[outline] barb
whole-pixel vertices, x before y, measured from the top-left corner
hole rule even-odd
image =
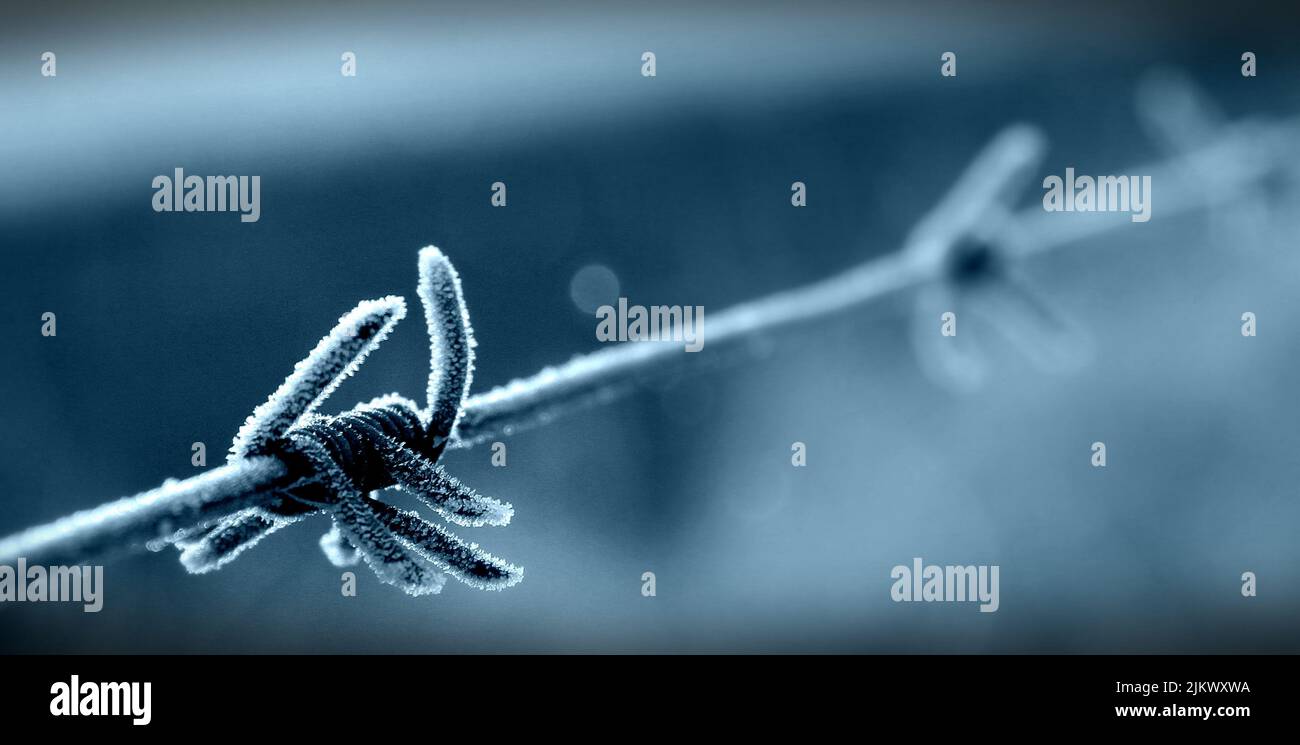
[[[58,520],[0,540],[0,564],[23,558],[50,563],[77,563],[89,556],[144,546],[155,550],[178,541],[194,571],[216,568],[279,527],[311,511],[330,511],[336,522],[320,543],[330,560],[343,565],[364,557],[382,578],[415,594],[439,591],[444,571],[476,587],[499,588],[518,582],[522,572],[418,517],[364,496],[353,487],[380,488],[396,479],[446,516],[464,524],[503,524],[514,513],[510,506],[478,496],[432,465],[443,448],[466,448],[633,390],[644,380],[696,364],[699,358],[670,345],[630,343],[588,354],[467,399],[474,345],[456,274],[449,266],[427,274],[423,252],[421,286],[437,369],[441,353],[445,378],[430,381],[427,409],[393,396],[332,418],[309,413],[353,366],[350,356],[366,354],[400,316],[390,297],[378,302],[379,317],[345,316],[342,323],[371,330],[374,343],[352,344],[342,358],[319,348],[312,354],[331,374],[296,372],[303,391],[286,382],[296,399],[265,403],[243,428],[232,462],[201,475]],[[946,196],[917,225],[902,248],[815,283],[737,305],[715,316],[710,326],[710,349],[752,338],[755,334],[837,313],[909,289],[959,278],[970,242],[998,245],[1003,260],[1021,260],[1130,223],[1124,220],[1051,220],[1041,209],[1012,212],[1011,199],[1041,158],[1046,143],[1036,129],[1021,125],[1002,132],[973,161]],[[1179,214],[1221,203],[1277,170],[1294,168],[1300,119],[1276,124],[1247,123],[1222,127],[1214,142],[1143,169],[1161,184],[1160,214]],[[1224,162],[1234,163],[1219,188],[1208,189],[1191,184],[1188,176]],[[335,339],[347,347],[347,333]]]
[[[464,401],[473,366],[473,336],[457,273],[437,248],[427,247],[419,254],[419,290],[430,338],[431,361],[426,408],[393,393],[330,418],[313,413],[346,378],[351,375],[405,315],[405,300],[394,296],[363,302],[343,317],[263,404],[257,407],[236,435],[227,465],[185,482],[169,482],[158,490],[115,502],[0,541],[0,556],[60,563],[80,563],[87,557],[140,546],[157,550],[171,543],[181,550],[180,563],[193,574],[218,570],[280,529],[316,512],[330,515],[334,526],[321,540],[322,552],[336,565],[363,559],[380,580],[415,596],[441,592],[448,574],[478,589],[503,589],[522,580],[522,571],[413,513],[394,509],[376,498],[377,491],[393,486],[409,491],[448,521],[462,526],[506,525],[513,516],[513,506],[482,496],[446,473],[437,464]]]
[[[989,211],[1006,210],[1006,203],[1041,157],[1046,143],[1039,131],[1026,125],[1015,125],[998,134],[974,160],[935,209],[919,222],[902,250],[859,265],[826,280],[737,305],[714,316],[709,325],[710,350],[758,333],[840,312],[941,276],[950,250],[986,219]],[[468,399],[451,448],[468,447],[522,428],[547,423],[559,413],[597,402],[607,402],[636,387],[640,381],[693,362],[693,357],[670,345],[632,343],[594,352]]]

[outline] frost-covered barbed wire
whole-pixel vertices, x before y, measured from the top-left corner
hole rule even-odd
[[[518,581],[523,572],[412,513],[393,508],[366,494],[397,483],[455,525],[505,525],[513,513],[511,506],[476,495],[435,465],[444,448],[465,448],[598,402],[608,401],[648,380],[698,363],[704,357],[670,345],[627,343],[589,354],[469,398],[474,343],[458,279],[446,258],[432,248],[422,251],[420,292],[430,333],[433,364],[425,409],[393,394],[331,418],[314,414],[315,409],[382,339],[406,311],[400,297],[366,302],[350,313],[239,430],[229,463],[199,476],[78,513],[0,540],[0,564],[22,558],[49,563],[78,563],[90,556],[126,549],[178,545],[187,568],[200,572],[218,568],[277,530],[315,512],[329,513],[335,525],[320,541],[330,561],[343,565],[365,559],[381,578],[416,595],[439,591],[444,572],[478,587],[504,587]],[[1013,212],[1012,200],[1043,155],[1046,140],[1037,129],[1019,124],[1003,131],[976,157],[937,206],[919,222],[899,251],[882,255],[825,280],[738,305],[712,317],[710,350],[783,326],[823,317],[911,288],[959,288],[973,277],[1015,285],[1006,269],[1020,260],[1130,223],[1118,219],[1052,220],[1039,208]],[[1296,172],[1298,122],[1224,124],[1212,142],[1138,170],[1162,184],[1159,210],[1166,216],[1219,205],[1276,171]],[[1222,166],[1219,183],[1208,188],[1193,177]]]
[[[429,246],[420,252],[418,288],[430,337],[431,359],[426,408],[392,393],[336,417],[318,417],[313,412],[406,315],[404,299],[393,296],[361,303],[340,321],[265,403],[256,409],[237,434],[230,455],[232,465],[254,456],[275,456],[292,464],[301,481],[278,492],[273,501],[237,512],[207,529],[178,532],[172,541],[181,549],[181,563],[194,574],[217,570],[274,532],[314,512],[327,512],[335,524],[322,540],[322,551],[335,565],[348,566],[363,558],[381,579],[417,596],[441,591],[444,571],[467,583],[484,588],[506,587],[520,580],[523,570],[500,561],[411,512],[397,511],[372,496],[377,489],[397,484],[450,522],[466,526],[507,525],[513,514],[511,506],[474,493],[436,465],[465,400],[472,375],[474,342],[458,274],[438,249]]]
[[[346,567],[363,559],[381,580],[415,596],[440,592],[448,574],[474,587],[497,590],[520,581],[523,569],[501,560],[413,512],[395,509],[378,498],[389,487],[409,492],[448,522],[462,526],[507,525],[513,516],[512,505],[477,494],[436,465],[447,444],[470,385],[474,343],[460,281],[449,260],[434,246],[419,251],[419,291],[430,336],[431,366],[425,407],[392,393],[335,416],[321,416],[316,410],[383,340],[407,312],[404,299],[394,296],[363,302],[343,317],[263,404],[257,407],[237,433],[226,465],[186,482],[169,482],[160,489],[77,514],[0,542],[0,554],[58,563],[83,561],[86,556],[140,544],[156,550],[173,543],[181,552],[181,562],[192,574],[217,570],[280,529],[318,512],[330,515],[334,525],[320,543],[329,561]]]

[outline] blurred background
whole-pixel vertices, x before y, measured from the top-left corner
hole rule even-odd
[[[1172,112],[1172,123],[1277,119],[1300,113],[1296,13],[1280,4],[838,3],[384,3],[177,6],[167,3],[77,4],[10,11],[0,35],[0,329],[8,343],[0,370],[0,534],[193,474],[190,443],[206,442],[209,465],[219,464],[238,426],[344,312],[362,298],[415,293],[417,248],[438,244],[460,269],[479,343],[476,392],[598,347],[589,305],[627,295],[633,303],[703,305],[707,312],[830,275],[896,249],[990,136],[1014,121],[1038,124],[1050,140],[1046,160],[1018,204],[1036,211],[1045,174],[1124,174],[1172,153],[1142,114],[1157,80],[1200,92],[1211,110]],[[990,347],[990,374],[979,389],[958,393],[925,375],[910,345],[910,295],[755,340],[763,353],[508,437],[508,468],[492,468],[488,447],[450,452],[442,462],[464,482],[516,505],[511,526],[458,531],[527,570],[523,584],[497,594],[450,582],[440,596],[412,599],[358,569],[358,598],[341,597],[339,575],[316,547],[329,522],[321,516],[274,535],[216,574],[188,576],[170,549],[108,564],[103,612],[86,615],[76,603],[0,606],[0,652],[828,651],[1300,651],[1300,461],[1298,204],[1293,167],[1232,204],[1179,216],[1162,212],[1162,192],[1181,185],[1154,183],[1152,219],[1026,261],[1031,285],[1082,330],[1087,360],[1065,371],[1041,372],[1012,350]],[[151,179],[180,166],[191,174],[261,175],[261,221],[243,224],[235,214],[154,214]],[[1000,565],[1000,610],[986,615],[967,603],[892,603],[890,569],[920,556],[928,563]],[[420,397],[428,370],[427,341],[417,312],[329,402],[327,414],[393,390]],[[790,182],[808,184],[808,207],[790,207]],[[490,207],[492,182],[508,184],[508,208]],[[1090,467],[1092,442],[1108,444],[1108,467]],[[790,467],[793,441],[808,444],[808,467]],[[57,53],[58,77],[40,77],[43,51]],[[958,54],[958,77],[939,76],[944,51]],[[1257,53],[1259,76],[1241,77],[1242,52]],[[357,77],[339,75],[343,51],[357,53]],[[45,311],[58,314],[57,338],[38,333]],[[1241,597],[1244,571],[1258,574],[1258,597]],[[1239,334],[1244,311],[1258,315],[1258,337]],[[657,54],[657,77],[641,77],[642,52]],[[641,596],[642,572],[657,574],[657,596]]]

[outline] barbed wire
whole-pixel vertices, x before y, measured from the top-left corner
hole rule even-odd
[[[608,403],[652,380],[704,365],[719,346],[726,347],[762,333],[832,315],[908,290],[936,283],[963,281],[972,251],[995,254],[1000,261],[1021,261],[1130,225],[1126,215],[1089,215],[1087,219],[1064,219],[1035,206],[1014,212],[1013,201],[1042,160],[1047,138],[1033,126],[1016,125],[999,132],[972,161],[941,200],[915,226],[900,249],[869,260],[823,280],[736,305],[713,316],[709,326],[710,355],[685,352],[679,345],[627,342],[578,357],[466,399],[447,448],[467,448],[535,426],[589,406]],[[157,550],[244,511],[265,506],[306,477],[274,454],[239,459],[183,481],[169,480],[157,489],[127,497],[0,539],[0,564],[20,559],[51,564],[84,562],[87,558],[142,548]],[[1160,186],[1159,212],[1162,217],[1222,206],[1277,172],[1296,173],[1300,118],[1272,122],[1248,121],[1225,125],[1204,145],[1125,172],[1150,174]]]

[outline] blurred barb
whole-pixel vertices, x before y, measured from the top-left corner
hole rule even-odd
[[[931,382],[958,394],[978,390],[986,381],[1002,348],[1018,354],[1040,372],[1057,373],[1078,369],[1092,357],[1093,341],[1083,328],[1038,293],[1026,279],[990,246],[978,247],[990,255],[980,260],[979,268],[968,268],[944,281],[931,283],[917,293],[910,336],[920,369]],[[961,325],[959,334],[951,337],[940,335],[941,319],[946,312],[953,312]]]
[[[1042,347],[1047,333],[1024,334],[1042,331],[1043,320],[1055,317],[1030,293],[1026,284],[1014,282],[992,237],[997,227],[1008,219],[1014,201],[1041,162],[1047,146],[1044,136],[1035,129],[1021,124],[1003,131],[980,155],[936,208],[917,225],[903,251],[924,267],[930,280],[917,293],[911,327],[912,345],[921,370],[933,383],[957,392],[974,390],[984,382],[989,365],[983,343],[970,332],[969,315],[981,316],[1002,329],[1013,344],[1022,347]],[[948,337],[939,333],[940,320],[949,312],[963,319],[963,333]],[[1013,318],[1014,331],[1000,321]]]
[[[1170,155],[1180,154],[1205,145],[1213,139],[1225,122],[1225,117],[1204,90],[1200,88],[1188,74],[1180,70],[1162,68],[1148,71],[1137,86],[1135,105],[1139,121],[1150,137]]]
[[[704,329],[711,355],[720,347],[764,331],[837,313],[931,279],[943,272],[953,248],[993,215],[1007,215],[1010,200],[1042,158],[1046,139],[1036,128],[1017,124],[1000,132],[976,157],[937,206],[920,221],[901,251],[864,262],[828,279],[734,306],[710,318]],[[596,403],[604,403],[638,387],[640,381],[671,374],[703,361],[673,345],[630,343],[577,357],[565,364],[547,368],[529,378],[519,379],[468,400],[451,447],[466,447],[531,426],[546,423],[562,413]]]
[[[1135,104],[1139,121],[1152,140],[1170,157],[1185,155],[1212,144],[1219,135],[1228,130],[1226,117],[1207,92],[1187,73],[1181,70],[1161,68],[1147,72],[1138,86]],[[1193,175],[1193,183],[1206,190],[1211,203],[1208,214],[1213,239],[1258,245],[1267,225],[1271,204],[1265,185],[1250,176],[1259,166],[1258,162],[1223,158],[1202,158],[1189,163],[1190,168],[1206,169]],[[1241,188],[1231,190],[1221,197],[1213,193],[1224,178],[1230,183],[1243,182]],[[1245,171],[1239,177],[1230,173],[1238,168]]]
[[[1021,124],[1009,127],[996,136],[966,169],[951,189],[934,209],[919,221],[909,237],[903,252],[922,265],[928,271],[936,274],[944,270],[954,252],[964,240],[1007,215],[1016,196],[1022,191],[1041,162],[1046,149],[1046,138],[1037,128]]]

